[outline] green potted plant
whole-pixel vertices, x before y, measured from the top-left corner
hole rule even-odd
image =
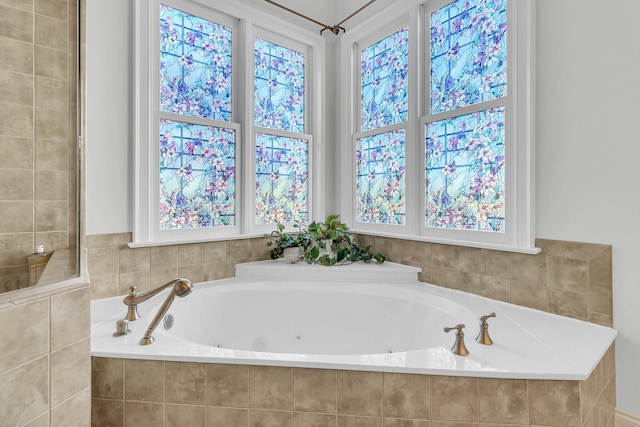
[[[339,215],[330,215],[322,222],[313,221],[307,226],[301,222],[296,222],[293,227],[299,229],[294,236],[284,232],[284,225],[278,223],[275,231],[265,237],[269,238],[266,245],[273,246],[271,255],[274,259],[283,256],[287,247],[298,247],[303,249],[303,258],[308,264],[316,263],[327,266],[351,263],[358,261],[369,262],[374,261],[380,264],[384,262],[385,258],[382,254],[372,254],[369,246],[359,246],[355,244],[353,234],[349,232],[347,225],[339,221]]]
[[[285,226],[278,222],[276,230],[265,236],[267,239],[267,246],[273,247],[271,250],[271,258],[276,259],[284,256],[289,262],[294,263],[299,260],[300,243],[298,239],[298,235],[290,234],[284,232]]]
[[[307,233],[313,244],[306,254],[305,259],[314,261],[324,257],[331,258],[337,258],[339,249],[353,245],[353,236],[348,231],[348,227],[339,221],[339,215],[334,214],[327,217],[324,222],[319,222],[313,221],[307,228]]]

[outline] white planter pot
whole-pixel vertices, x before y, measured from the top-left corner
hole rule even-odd
[[[288,248],[284,248],[284,258],[290,263],[295,263],[299,261],[300,255],[299,247],[286,247]]]

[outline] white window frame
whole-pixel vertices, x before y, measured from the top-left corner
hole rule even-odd
[[[257,227],[255,223],[255,134],[253,102],[253,48],[254,32],[263,31],[253,24],[259,22],[262,27],[277,29],[270,40],[296,41],[297,46],[306,46],[312,69],[305,75],[306,85],[305,135],[296,137],[309,139],[309,199],[310,217],[317,216],[324,201],[322,177],[319,171],[324,170],[324,156],[319,155],[324,131],[324,100],[318,94],[323,93],[324,37],[248,4],[223,0],[135,0],[135,89],[134,93],[135,111],[134,123],[135,131],[133,174],[134,178],[133,201],[133,238],[130,247],[138,247],[232,239],[262,236],[264,232],[274,229],[273,224]],[[159,74],[154,64],[159,64],[159,7],[161,3],[230,27],[233,31],[232,117],[230,122],[216,121],[191,116],[179,117],[182,121],[231,128],[236,131],[236,194],[235,225],[208,228],[160,230],[158,218],[159,188],[159,157],[158,142],[159,106]],[[177,115],[162,113],[174,119]]]
[[[419,191],[417,180],[408,175],[418,168],[417,128],[415,124],[418,116],[420,98],[418,90],[419,82],[418,64],[420,56],[418,38],[419,6],[412,0],[404,0],[389,7],[345,33],[341,41],[340,52],[341,56],[340,85],[342,118],[340,125],[341,144],[339,148],[340,168],[340,213],[343,220],[349,224],[351,231],[358,233],[385,236],[397,236],[403,238],[414,238],[417,233],[418,219],[414,212],[419,209],[418,200],[412,196]],[[356,179],[357,163],[356,156],[357,138],[396,129],[400,127],[405,127],[405,165],[406,169],[405,184],[405,198],[406,220],[405,225],[378,224],[356,222],[357,215],[355,203],[357,183]],[[361,91],[360,74],[361,50],[407,26],[409,36],[408,109],[408,121],[361,133],[361,112],[360,99]]]
[[[251,183],[250,188],[255,188],[256,178],[256,165],[255,161],[256,143],[256,133],[306,140],[308,144],[308,171],[309,175],[307,188],[308,218],[307,223],[313,219],[314,191],[313,181],[314,171],[314,138],[312,132],[314,121],[314,88],[313,51],[310,46],[255,25],[250,38],[252,48],[250,52],[251,57],[246,60],[250,65],[251,83],[253,88],[255,67],[254,44],[256,37],[280,46],[303,53],[305,58],[304,72],[305,88],[304,102],[305,106],[304,131],[300,133],[262,127],[255,125],[255,99],[253,90],[246,105],[250,106],[249,111],[250,117],[251,139],[248,144],[251,155],[247,156],[248,167],[251,172]],[[274,228],[274,224],[257,224],[255,220],[256,204],[256,197],[255,192],[248,191],[245,202],[247,207],[247,227],[254,233],[270,233]],[[283,223],[287,227],[293,226],[293,222]]]
[[[343,185],[340,202],[342,216],[352,224],[351,230],[361,233],[440,243],[528,253],[540,252],[535,246],[534,219],[534,65],[535,43],[534,30],[535,8],[533,0],[508,0],[508,92],[509,96],[506,121],[506,160],[505,187],[507,231],[502,233],[426,228],[425,223],[425,123],[434,119],[428,115],[427,109],[430,103],[430,91],[428,54],[429,44],[429,12],[449,4],[453,0],[405,0],[386,9],[375,17],[361,23],[343,38],[341,48],[342,107],[348,120],[343,120],[341,127],[342,142],[341,159],[350,159],[341,163],[342,180],[350,185]],[[359,129],[359,89],[358,85],[359,59],[356,46],[363,40],[385,37],[385,25],[409,15],[409,102],[410,114],[408,127],[412,129],[413,137],[407,136],[407,152],[406,199],[414,201],[413,207],[407,206],[407,226],[395,226],[356,223],[355,202],[355,152],[354,135]],[[476,107],[457,108],[455,115],[465,114]],[[491,101],[483,104],[489,108],[493,105]],[[445,118],[446,114],[438,114],[435,118]]]
[[[405,167],[409,167],[411,160],[417,157],[416,145],[411,143],[415,138],[415,126],[411,125],[416,116],[418,96],[410,90],[415,83],[412,69],[412,63],[416,59],[411,53],[415,43],[411,36],[412,27],[409,15],[405,13],[401,17],[391,20],[387,23],[378,27],[375,32],[359,38],[352,44],[352,54],[354,58],[354,69],[353,74],[354,88],[354,101],[353,122],[354,130],[351,137],[352,153],[356,152],[358,139],[403,129],[405,133]],[[408,52],[409,71],[407,79],[409,88],[408,95],[408,112],[406,121],[368,130],[362,131],[361,104],[361,59],[362,51],[385,38],[399,31],[404,28],[408,28],[409,37]],[[354,178],[352,187],[353,195],[351,206],[353,207],[351,225],[359,230],[374,232],[380,231],[390,233],[405,229],[415,228],[415,217],[409,214],[417,209],[417,201],[413,198],[407,196],[414,193],[416,183],[405,176],[405,224],[401,225],[387,224],[377,224],[357,222],[357,213],[355,203],[357,192],[357,180],[355,176],[357,169],[356,155],[352,154],[352,163]]]

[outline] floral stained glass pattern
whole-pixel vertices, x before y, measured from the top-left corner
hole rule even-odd
[[[166,120],[160,120],[160,229],[183,229],[235,225],[236,179],[235,168],[236,133],[233,129],[198,125]]]
[[[505,156],[504,151],[505,129],[505,108],[501,107],[426,124],[426,227],[437,228],[501,232],[505,232]]]
[[[356,205],[356,221],[366,223],[404,225],[406,220],[405,201],[405,129],[401,129],[372,136],[357,139],[357,166]]]
[[[408,101],[408,29],[405,28],[364,49],[361,54],[361,127],[364,131],[407,121]]]
[[[506,96],[507,68],[507,21],[506,0],[457,0],[451,4],[432,13],[430,28],[431,52],[431,113],[435,114],[462,107]]]
[[[161,45],[160,74],[160,111],[165,112],[189,115],[224,121],[231,121],[232,55],[232,32],[230,28],[203,19],[161,4],[160,17],[160,41]]]
[[[305,131],[304,99],[305,89],[305,59],[303,53],[257,38],[255,42],[254,105],[255,109],[254,113],[255,125],[267,128],[300,133]]]
[[[308,220],[308,141],[303,139],[291,138],[257,133],[256,140],[256,224],[263,224],[274,223],[278,221],[283,223]]]

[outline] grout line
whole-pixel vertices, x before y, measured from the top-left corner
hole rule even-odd
[[[36,129],[36,111],[37,113],[36,104],[36,52],[36,17],[35,2],[33,2],[32,9],[32,77],[32,133],[31,131],[32,139],[32,191],[33,197],[32,220],[33,229],[32,242],[32,248],[35,248],[36,244],[36,203],[37,199],[36,188],[36,170],[37,166],[36,161],[36,142],[37,138]]]
[[[384,403],[385,399],[384,400],[385,394],[385,385],[387,377],[387,374],[384,372],[382,372],[382,379],[381,408],[381,415],[383,419],[386,416],[385,411],[385,407]]]
[[[529,380],[525,380],[525,399],[527,411],[526,410],[527,416],[527,422],[529,426],[531,422],[531,407],[529,403],[530,402],[529,397]]]
[[[121,360],[122,366],[122,388],[121,393],[122,391],[123,411],[123,427],[125,424],[126,416],[126,402],[127,404],[126,395],[126,363],[127,359],[115,359],[117,360]]]
[[[47,358],[47,371],[48,383],[48,394],[47,411],[50,417],[52,406],[52,372],[51,365],[52,343],[52,319],[51,312],[52,314],[51,306],[52,302],[51,295],[47,297],[48,302],[47,306],[48,314],[48,328],[49,342]]]
[[[208,368],[210,364],[205,364],[204,369],[205,367],[205,383],[204,388],[205,386],[204,393],[204,422],[206,427],[208,425],[207,416],[208,410],[207,410],[209,398],[208,393],[209,395],[209,370]]]
[[[251,406],[251,383],[252,367],[255,365],[247,365],[247,373],[248,371],[247,380],[247,427],[250,427],[250,422]]]

